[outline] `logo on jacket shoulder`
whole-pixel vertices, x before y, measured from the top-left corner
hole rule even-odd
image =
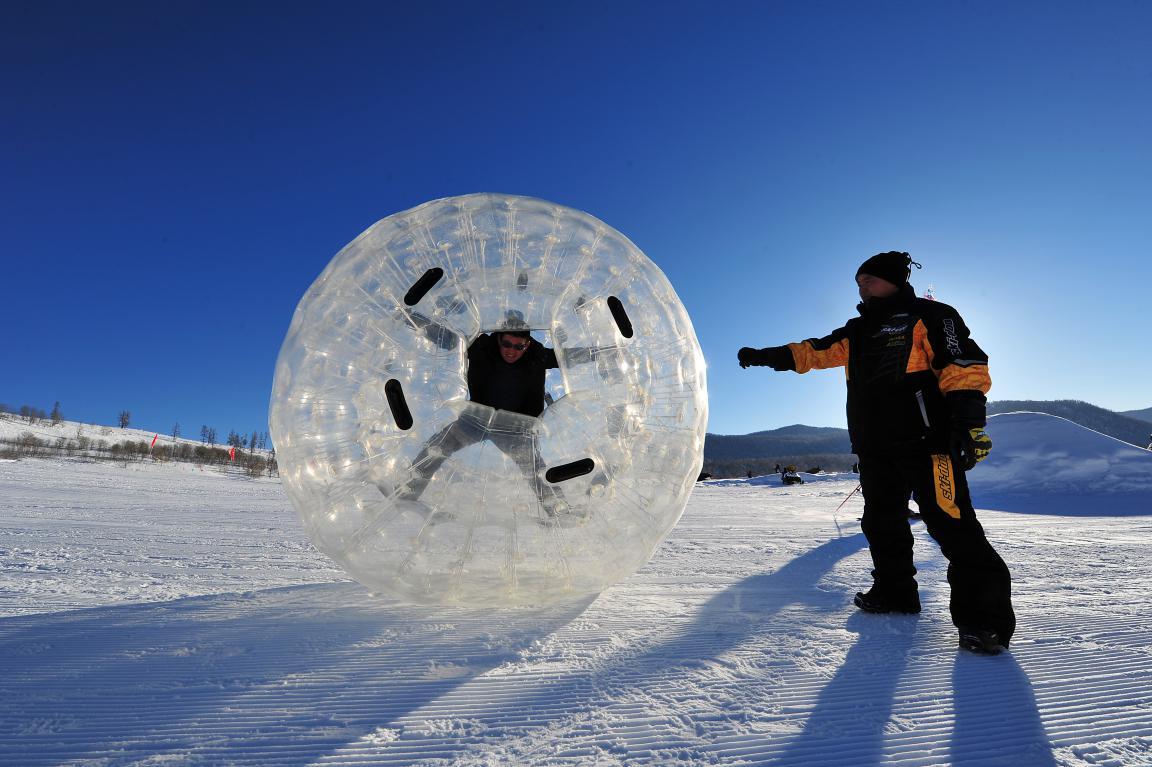
[[[946,318],[942,321],[945,335],[945,339],[948,351],[954,356],[958,357],[962,354],[955,323],[951,318]]]

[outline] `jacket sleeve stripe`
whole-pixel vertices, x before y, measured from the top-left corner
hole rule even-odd
[[[937,308],[942,313],[938,316],[930,315],[931,329],[918,322],[917,331],[924,327],[924,332],[920,336],[932,370],[936,373],[940,390],[945,394],[953,391],[972,390],[987,394],[991,387],[987,356],[970,337],[967,327],[951,307],[938,304]]]
[[[838,331],[823,339],[810,339],[797,343],[792,343],[787,345],[792,352],[795,363],[795,369],[797,373],[805,373],[813,369],[825,369],[837,367],[843,367],[847,365],[849,353],[849,339]]]
[[[991,387],[991,381],[987,364],[974,364],[966,367],[950,364],[939,372],[939,388],[944,393],[960,390],[975,390],[987,394]]]

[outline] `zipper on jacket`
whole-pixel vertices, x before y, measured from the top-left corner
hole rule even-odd
[[[916,399],[919,407],[923,422],[926,428],[931,428],[922,390],[918,390],[915,394]]]

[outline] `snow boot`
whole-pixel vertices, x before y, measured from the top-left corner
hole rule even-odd
[[[879,614],[897,613],[904,614],[917,614],[921,612],[921,607],[918,594],[914,591],[909,594],[896,596],[877,593],[875,589],[871,589],[868,593],[858,592],[854,598],[854,604],[862,611]]]
[[[1002,644],[998,634],[994,631],[970,627],[959,627],[958,648],[977,654],[988,655],[998,655],[1006,649]]]

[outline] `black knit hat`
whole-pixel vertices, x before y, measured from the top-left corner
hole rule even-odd
[[[918,269],[921,266],[913,261],[907,252],[890,251],[877,254],[866,260],[858,269],[856,275],[867,274],[883,279],[897,286],[905,284],[910,276],[911,266],[915,265]]]
[[[505,310],[505,316],[498,329],[499,332],[520,337],[530,337],[531,328],[525,320],[523,312],[512,309]]]

